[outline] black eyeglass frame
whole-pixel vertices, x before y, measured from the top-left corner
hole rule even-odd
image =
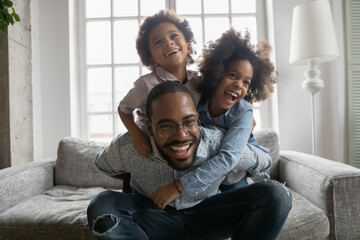
[[[182,131],[187,135],[190,133],[194,134],[200,131],[201,122],[197,117],[196,122],[197,128],[196,130],[188,129],[184,126],[184,122],[189,121],[187,120],[186,120],[182,122],[177,124],[173,123],[168,123],[165,125],[171,125],[171,130],[166,134],[161,134],[161,129],[159,132],[159,126],[156,127],[156,131],[158,135],[162,138],[168,138],[176,134],[178,128],[181,127]],[[167,135],[169,136],[166,136]]]

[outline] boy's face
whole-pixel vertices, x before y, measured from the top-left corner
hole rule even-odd
[[[248,90],[251,83],[251,79],[253,78],[253,68],[251,64],[248,60],[234,60],[226,67],[224,75],[218,84],[214,92],[213,92],[210,104],[210,112],[213,117],[219,116],[223,114],[234,105],[246,96]]]
[[[152,56],[151,60],[152,64],[152,67],[160,66],[170,72],[179,68],[180,67],[182,68],[186,66],[186,56],[192,52],[191,43],[187,43],[185,38],[183,34],[174,24],[168,22],[164,22],[159,24],[152,29],[149,34],[149,49]]]
[[[162,155],[174,169],[185,169],[191,166],[195,158],[196,153],[200,138],[200,130],[197,122],[198,116],[192,99],[189,95],[182,92],[165,94],[155,99],[151,104],[153,113],[151,117],[151,122],[147,120],[147,128],[149,132],[153,137],[158,150]],[[188,130],[185,132],[183,126]]]

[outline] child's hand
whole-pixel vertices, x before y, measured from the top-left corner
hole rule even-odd
[[[159,208],[163,209],[172,201],[179,195],[179,193],[173,181],[172,183],[166,184],[162,186],[152,193],[151,198],[151,199]]]
[[[144,133],[142,131],[138,131],[140,132],[135,136],[137,137],[132,137],[133,142],[133,146],[136,151],[141,155],[143,156],[147,156],[151,154],[152,151],[151,146],[150,140],[148,136]]]

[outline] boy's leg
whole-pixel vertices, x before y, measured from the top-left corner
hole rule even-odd
[[[221,239],[230,237],[234,240],[241,239],[253,239],[251,240],[264,239],[270,240],[276,238],[281,230],[291,208],[291,194],[282,184],[272,180],[264,180],[239,189],[231,190],[208,198],[198,205],[184,212],[185,214],[184,218],[185,228],[193,239],[199,240],[202,239]]]
[[[89,226],[98,239],[116,239],[131,240],[135,239],[139,240],[158,239],[186,239],[183,227],[182,215],[174,211],[168,212],[159,208],[148,198],[136,193],[129,193],[131,194],[109,191],[99,193],[90,203],[87,212]]]

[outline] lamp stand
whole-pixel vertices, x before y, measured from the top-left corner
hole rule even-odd
[[[317,92],[321,90],[324,86],[324,82],[319,78],[321,73],[321,71],[317,68],[317,64],[315,60],[310,58],[309,62],[308,67],[309,65],[309,70],[305,71],[305,79],[302,84],[302,88],[305,90],[309,91],[311,94],[311,107],[312,115],[311,113],[312,119],[312,154],[315,155],[317,154],[316,142],[316,138],[315,117],[315,110],[314,97]]]

